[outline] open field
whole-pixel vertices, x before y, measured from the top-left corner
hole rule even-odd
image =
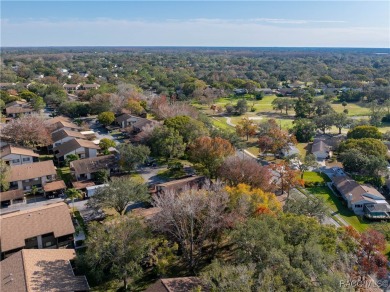
[[[348,109],[348,116],[352,117],[355,116],[365,116],[369,115],[370,110],[366,107],[363,106],[359,103],[348,103],[346,107],[345,108]],[[335,103],[331,103],[332,108],[337,112],[343,112],[344,109],[341,102],[333,102]]]
[[[327,175],[323,174],[324,173],[312,172],[307,171],[305,172],[304,173],[303,178],[305,182],[318,183],[322,183],[329,182],[330,180]]]
[[[340,199],[336,197],[328,187],[312,187],[306,189],[312,194],[317,197],[322,198],[327,206],[336,214],[343,218],[344,220],[358,231],[361,232],[369,228],[370,223],[367,220],[358,218],[352,211],[348,209]]]

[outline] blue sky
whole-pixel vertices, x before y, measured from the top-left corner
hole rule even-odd
[[[1,46],[250,46],[261,47],[265,46],[330,47],[390,47],[390,1],[238,1],[125,1],[3,1],[1,5]]]

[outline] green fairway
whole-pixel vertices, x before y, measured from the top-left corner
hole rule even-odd
[[[369,115],[370,111],[368,108],[361,105],[359,104],[361,103],[348,103],[345,109],[348,109],[348,116],[365,116]],[[338,113],[343,112],[344,108],[341,102],[336,102],[331,104],[332,108]]]

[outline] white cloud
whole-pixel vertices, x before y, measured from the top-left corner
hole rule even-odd
[[[336,47],[390,47],[389,29],[370,27],[348,27],[345,23],[341,25],[333,24],[328,26],[326,23],[322,25],[279,25],[284,19],[237,20],[205,19],[152,21],[136,20],[131,21],[107,19],[83,20],[76,19],[64,21],[31,20],[20,23],[16,23],[5,20],[1,20],[2,46],[256,46],[313,46]]]

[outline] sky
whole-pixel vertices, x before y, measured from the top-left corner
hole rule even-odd
[[[371,48],[390,48],[390,1],[324,1],[318,0],[292,1],[141,1],[46,1],[35,1],[1,0],[1,47],[50,46],[218,46],[241,47],[348,47]]]

